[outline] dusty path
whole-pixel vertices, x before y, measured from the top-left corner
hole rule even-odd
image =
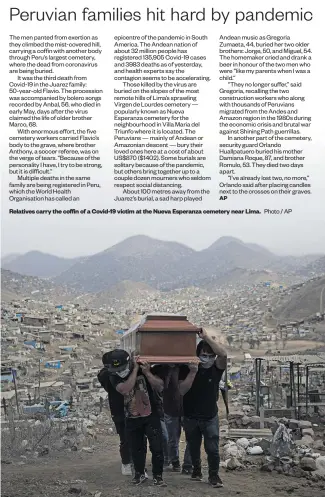
[[[200,496],[210,497],[217,495],[228,497],[286,497],[291,494],[297,497],[325,497],[325,483],[313,483],[304,479],[296,479],[276,474],[261,473],[257,468],[242,471],[228,472],[221,470],[221,476],[226,486],[222,489],[213,489],[206,482],[206,474],[204,482],[192,482],[189,477],[165,471],[165,479],[168,484],[167,488],[157,488],[152,485],[152,480],[140,487],[135,487],[130,484],[130,477],[123,477],[120,472],[120,463],[117,455],[118,451],[117,438],[114,436],[107,439],[101,447],[97,446],[94,453],[79,452],[61,452],[33,460],[19,459],[11,464],[2,464],[2,497],[68,497],[72,495],[79,495],[87,497],[151,497],[159,495],[163,497],[175,496],[196,497]],[[151,474],[150,465],[148,465],[149,475]]]

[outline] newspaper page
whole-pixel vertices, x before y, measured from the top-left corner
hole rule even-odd
[[[141,418],[146,433],[162,429],[158,442],[148,435],[154,463],[149,469],[149,485],[165,486],[174,495],[198,495],[192,480],[202,480],[202,495],[212,493],[204,481],[217,488],[223,484],[229,495],[253,493],[283,497],[293,490],[298,497],[305,496],[307,482],[315,497],[323,495],[325,482],[325,331],[324,312],[325,288],[324,59],[324,5],[317,0],[290,1],[150,1],[3,0],[1,4],[1,155],[2,211],[1,215],[2,343],[1,386],[3,485],[6,496],[74,494],[133,496],[131,484],[147,483],[143,447],[136,449],[140,433],[122,413],[117,419],[109,392],[111,374],[122,374],[122,384],[140,363],[150,416]],[[176,379],[172,395],[184,396],[185,433],[179,424],[181,402],[169,402],[162,391],[164,411],[157,422],[159,400],[150,394],[163,381],[148,370],[153,365],[180,365],[180,378],[190,390],[184,391]],[[124,358],[120,348],[129,353],[131,367],[122,372]],[[200,465],[196,436],[205,438]],[[182,376],[184,364],[190,364],[189,380]],[[191,432],[196,414],[199,435]],[[218,384],[221,389],[217,415]],[[195,346],[203,338],[203,349]]]

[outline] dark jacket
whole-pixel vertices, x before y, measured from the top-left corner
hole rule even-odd
[[[112,384],[110,380],[110,375],[106,368],[103,368],[99,373],[97,377],[99,382],[108,394],[108,397],[111,414],[115,421],[119,421],[125,419],[124,408],[124,400],[123,395],[116,391]]]

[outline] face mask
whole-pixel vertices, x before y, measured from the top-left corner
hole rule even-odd
[[[127,368],[122,371],[116,373],[119,377],[124,378],[129,375],[130,370],[131,369]]]
[[[199,356],[200,361],[203,368],[207,368],[211,367],[214,363],[215,362],[215,358],[214,356],[210,357],[204,356]]]

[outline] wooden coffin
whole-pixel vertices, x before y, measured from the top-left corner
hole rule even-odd
[[[197,335],[201,329],[188,321],[186,316],[172,315],[147,315],[132,332],[136,332],[135,343],[135,353],[140,356],[140,360],[152,363],[187,363],[197,359],[196,353]]]

